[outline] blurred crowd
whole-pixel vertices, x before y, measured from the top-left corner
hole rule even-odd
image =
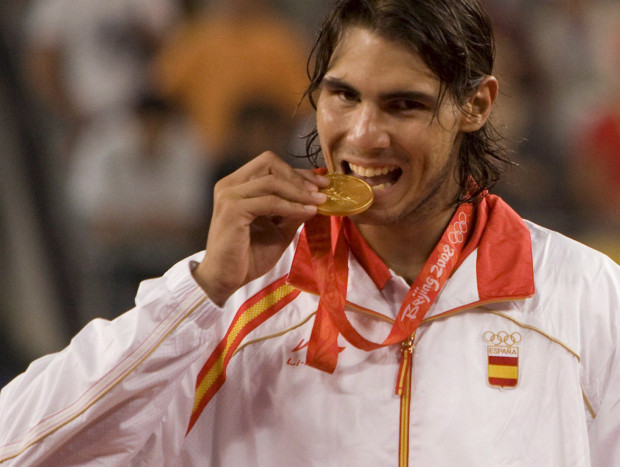
[[[131,306],[139,281],[160,275],[176,261],[203,248],[208,230],[213,183],[268,148],[298,166],[305,166],[303,136],[313,127],[309,103],[301,101],[306,83],[306,62],[316,28],[332,0],[4,0],[0,5],[0,249],[3,279],[0,291],[0,387],[35,357],[62,348],[79,328],[94,317],[113,318]],[[495,126],[505,136],[516,164],[495,189],[524,217],[567,234],[620,259],[620,3],[616,0],[485,0],[497,30],[497,74],[501,91],[495,114]]]

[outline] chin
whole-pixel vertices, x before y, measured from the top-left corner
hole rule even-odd
[[[403,221],[403,216],[395,213],[386,212],[386,211],[379,207],[372,207],[368,210],[350,218],[357,224],[370,225],[386,225],[395,224]]]

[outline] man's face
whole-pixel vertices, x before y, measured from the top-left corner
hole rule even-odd
[[[455,178],[463,115],[448,94],[439,106],[440,81],[424,63],[420,57],[401,45],[381,38],[362,28],[352,27],[347,30],[335,51],[319,92],[317,103],[317,125],[322,149],[329,171],[351,174],[365,180],[374,187],[375,201],[370,209],[356,218],[357,223],[385,224],[419,219],[445,209],[454,199],[458,190],[458,184]]]

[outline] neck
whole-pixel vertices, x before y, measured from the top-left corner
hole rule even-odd
[[[414,281],[443,234],[456,209],[455,205],[450,205],[435,215],[387,225],[357,224],[357,226],[363,237],[389,268],[402,277],[411,285]]]

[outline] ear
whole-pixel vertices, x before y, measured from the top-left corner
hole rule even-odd
[[[462,132],[473,132],[479,130],[487,121],[489,117],[498,93],[498,84],[497,79],[493,76],[486,76],[483,80],[476,91],[469,97],[463,108],[463,114],[461,120],[461,124],[460,128]]]

